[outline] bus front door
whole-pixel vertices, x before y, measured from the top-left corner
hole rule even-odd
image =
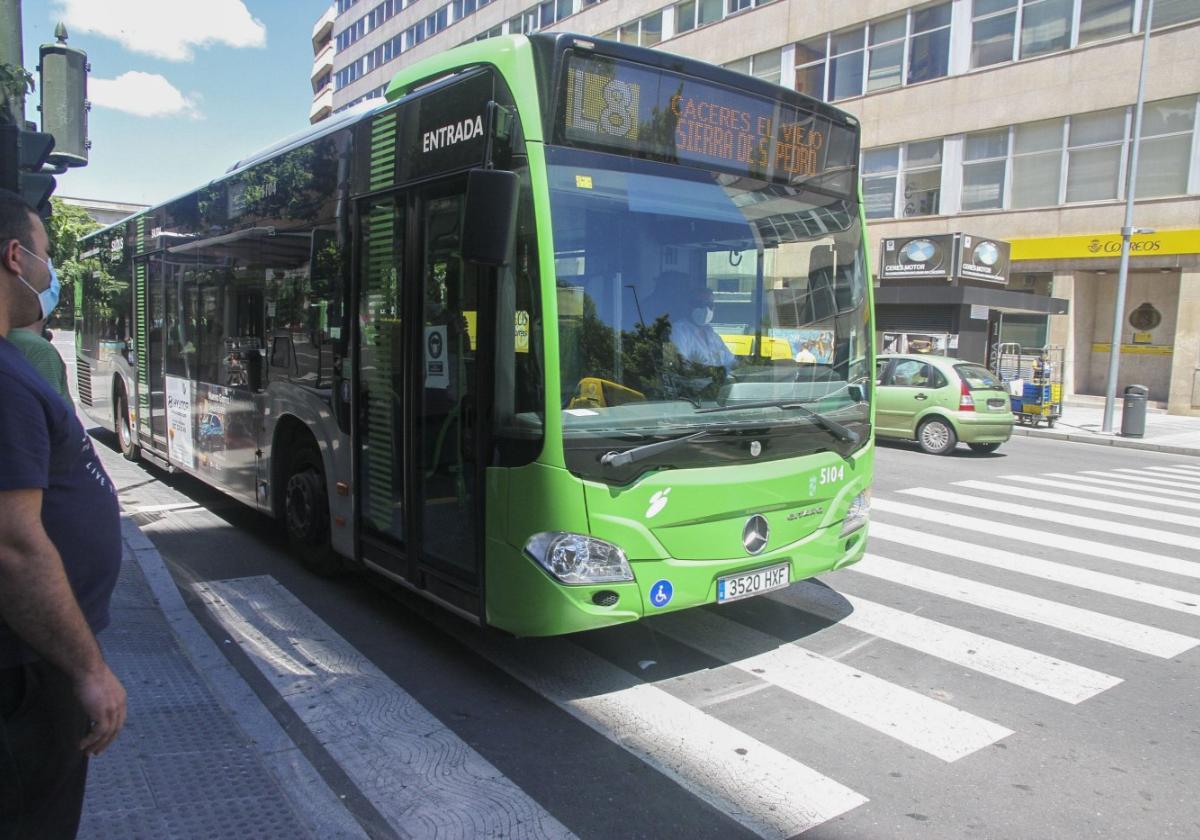
[[[357,387],[358,509],[363,556],[368,562],[472,616],[482,616],[480,530],[482,526],[481,447],[477,418],[484,371],[478,361],[488,340],[480,271],[460,257],[465,181],[457,179],[451,187],[432,187],[372,200],[360,207],[360,252]]]

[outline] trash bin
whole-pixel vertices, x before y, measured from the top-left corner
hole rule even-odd
[[[1145,428],[1148,392],[1148,388],[1140,385],[1129,385],[1124,389],[1122,419],[1120,435],[1127,437],[1144,437]]]

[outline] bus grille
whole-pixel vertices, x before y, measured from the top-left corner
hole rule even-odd
[[[77,358],[77,386],[79,399],[85,405],[91,407],[93,403],[91,378],[90,365],[82,358]]]

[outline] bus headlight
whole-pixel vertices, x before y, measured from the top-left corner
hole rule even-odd
[[[844,519],[840,536],[843,537],[862,527],[866,522],[869,516],[871,501],[871,492],[869,488],[856,496],[849,508]]]
[[[542,532],[532,536],[525,545],[525,552],[557,579],[566,584],[576,585],[633,581],[634,577],[625,554],[620,548],[610,543],[584,535],[564,532]]]

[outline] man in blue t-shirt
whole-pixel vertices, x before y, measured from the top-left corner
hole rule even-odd
[[[126,692],[104,660],[95,637],[109,622],[109,604],[123,553],[116,493],[72,408],[34,370],[12,344],[0,336],[0,748],[0,838],[72,838],[78,830],[89,755],[98,755],[111,744],[125,722]],[[16,194],[0,189],[0,334],[49,314],[55,281],[45,229],[37,215]]]

